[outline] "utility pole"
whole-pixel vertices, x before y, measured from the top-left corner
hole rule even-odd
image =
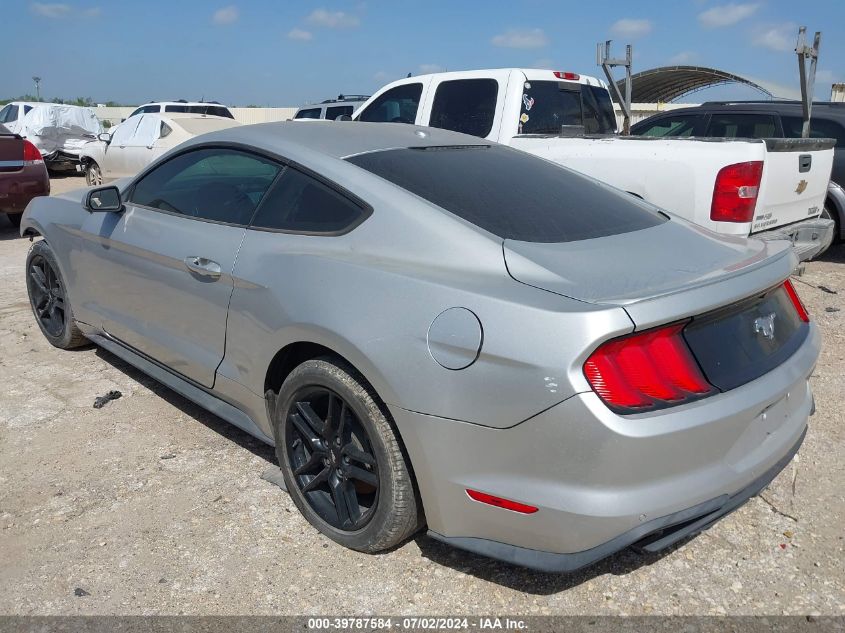
[[[615,59],[610,57],[610,49],[612,40],[608,40],[603,44],[597,43],[597,65],[601,66],[608,80],[609,86],[623,113],[623,124],[622,135],[630,135],[630,130],[632,87],[631,82],[632,48],[630,44],[626,45],[626,59]],[[625,95],[622,95],[613,77],[613,69],[617,66],[624,66],[626,71],[625,82]]]
[[[797,44],[795,50],[798,57],[799,74],[802,102],[802,113],[803,117],[802,138],[808,138],[810,133],[810,122],[816,72],[819,51],[821,32],[815,32],[813,47],[806,46],[806,27],[802,25],[799,29]],[[807,60],[809,60],[809,68],[807,68]]]
[[[36,100],[40,101],[40,83],[42,79],[41,77],[37,76],[33,76],[32,79],[35,83],[36,93]]]

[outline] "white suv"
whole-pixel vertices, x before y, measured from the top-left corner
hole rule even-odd
[[[319,119],[334,120],[341,116],[347,116],[351,117],[352,113],[370,97],[366,95],[346,95],[340,94],[337,99],[326,100],[318,104],[305,105],[299,108],[293,118],[297,120]]]
[[[190,102],[183,100],[168,102],[153,102],[140,106],[131,113],[127,118],[144,113],[180,113],[201,114],[234,119],[233,115],[227,106],[222,105],[216,102]]]

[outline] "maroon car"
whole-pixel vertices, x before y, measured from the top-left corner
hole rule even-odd
[[[22,213],[31,199],[38,196],[49,195],[50,183],[46,166],[38,149],[30,142],[8,131],[4,126],[0,125],[0,213],[5,213],[15,228],[20,225]]]

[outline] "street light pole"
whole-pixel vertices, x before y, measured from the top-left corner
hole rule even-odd
[[[40,100],[40,83],[42,79],[42,78],[38,76],[33,76],[32,78],[35,83],[36,91],[36,98],[39,102]]]

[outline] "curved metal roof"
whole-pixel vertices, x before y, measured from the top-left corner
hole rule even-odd
[[[770,97],[774,96],[771,92],[756,82],[738,75],[717,69],[697,66],[666,66],[643,71],[632,75],[632,102],[644,103],[661,102],[669,102],[693,92],[714,86],[729,83],[740,83],[751,87]],[[624,95],[624,79],[616,82]]]

